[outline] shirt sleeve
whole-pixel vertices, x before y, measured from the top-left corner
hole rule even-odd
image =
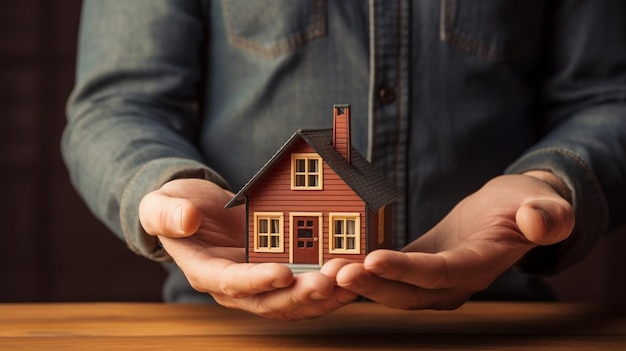
[[[198,93],[202,69],[201,54],[205,39],[202,4],[198,1],[141,0],[125,1],[85,0],[83,4],[80,34],[76,85],[68,103],[68,122],[62,139],[62,151],[73,183],[94,214],[127,243],[132,250],[155,260],[167,260],[168,257],[158,244],[157,239],[143,232],[138,220],[138,205],[144,195],[172,179],[186,177],[205,178],[227,188],[226,182],[206,165],[196,146],[198,123]]]
[[[562,243],[532,250],[520,263],[521,268],[533,273],[555,273],[582,259],[599,239],[603,235],[624,224],[626,209],[626,109],[626,2],[604,1],[567,1],[553,3],[546,45],[547,50],[545,70],[546,76],[543,87],[543,120],[547,121],[544,132],[546,136],[507,169],[506,173],[520,173],[531,170],[550,170],[565,181],[572,192],[576,218],[575,228],[571,236]]]

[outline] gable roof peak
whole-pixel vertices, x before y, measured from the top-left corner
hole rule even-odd
[[[304,140],[343,181],[362,199],[374,210],[398,200],[403,195],[383,175],[356,150],[350,146],[351,163],[341,154],[337,151],[333,144],[333,129],[323,129],[311,130],[299,129],[282,146],[234,197],[226,204],[226,208],[244,204],[247,193],[255,184],[259,180],[289,151],[298,139]]]

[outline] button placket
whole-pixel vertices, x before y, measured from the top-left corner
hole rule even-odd
[[[409,0],[396,0],[392,1],[370,0],[370,12],[372,26],[370,47],[371,51],[370,100],[370,145],[369,156],[371,160],[402,192],[406,189],[406,153],[408,126],[409,43],[410,29],[409,17],[411,4]],[[396,236],[394,240],[396,245],[403,246],[406,242],[406,225],[405,200],[400,200],[395,205],[395,228]]]
[[[390,86],[386,85],[384,85],[379,88],[378,92],[378,96],[381,102],[385,105],[387,105],[393,103],[396,99],[396,93],[394,89]]]

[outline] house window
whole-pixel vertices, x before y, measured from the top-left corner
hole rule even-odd
[[[360,217],[358,213],[332,213],[329,215],[330,227],[330,253],[355,254],[360,254]]]
[[[291,190],[322,190],[322,161],[318,154],[312,153],[308,153],[306,154],[292,154],[292,175]]]
[[[283,227],[283,213],[255,213],[254,218],[254,226],[255,243],[254,252],[283,252]]]

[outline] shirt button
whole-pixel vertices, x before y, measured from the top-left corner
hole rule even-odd
[[[379,89],[378,94],[381,101],[385,104],[389,104],[395,101],[396,97],[396,95],[394,89],[388,86],[384,86]]]

